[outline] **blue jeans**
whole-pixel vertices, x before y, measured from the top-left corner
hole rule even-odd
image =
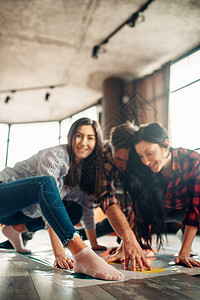
[[[35,218],[31,218],[25,215],[20,211],[8,217],[7,217],[0,220],[0,224],[1,223],[5,225],[12,225],[25,224],[25,226],[29,233],[30,232],[35,232],[37,231],[45,228],[45,224],[42,217]]]
[[[6,218],[14,215],[19,212],[23,209],[33,204],[39,203],[43,215],[60,239],[64,247],[69,241],[73,240],[74,234],[76,231],[74,227],[64,206],[59,194],[55,180],[52,176],[37,176],[6,183],[0,183],[0,224]]]
[[[42,217],[34,218],[29,217],[23,214],[24,213],[20,211],[8,217],[1,219],[1,223],[5,225],[12,225],[25,224],[25,226],[28,231],[28,232],[32,232],[32,233],[45,228],[45,224]],[[80,222],[81,219],[83,214],[83,210],[81,206],[78,204],[73,202],[71,203],[66,203],[66,201],[63,202],[63,203],[68,214],[73,225],[75,225]]]

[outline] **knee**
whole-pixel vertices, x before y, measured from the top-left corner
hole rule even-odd
[[[55,178],[53,176],[49,175],[42,175],[44,176],[39,176],[42,180],[44,182],[55,182]]]
[[[57,189],[57,186],[56,181],[54,177],[50,175],[46,175],[42,176],[39,176],[40,181],[39,182],[40,185],[43,186],[47,187],[51,189],[56,187]]]

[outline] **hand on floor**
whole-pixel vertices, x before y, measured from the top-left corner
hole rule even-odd
[[[194,259],[193,259],[190,257],[182,255],[180,256],[179,254],[179,256],[174,259],[176,260],[174,260],[176,264],[180,264],[186,266],[190,268],[195,267],[200,267],[200,262]]]
[[[119,262],[124,262],[124,252],[122,247],[121,246],[117,248],[112,248],[109,255],[105,257],[103,257],[104,260],[109,263],[110,262],[118,261]]]
[[[73,269],[73,259],[65,257],[55,257],[54,265],[55,267],[68,270]]]

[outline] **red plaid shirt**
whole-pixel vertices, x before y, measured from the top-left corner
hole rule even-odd
[[[121,174],[114,164],[112,153],[112,150],[108,142],[103,147],[103,161],[104,159],[103,165],[103,169],[102,188],[102,192],[98,200],[100,206],[105,213],[107,209],[107,208],[113,204],[120,204],[120,203],[116,196],[116,191],[118,186],[120,182]]]
[[[167,186],[165,197],[165,203],[164,203],[168,213],[173,216],[173,211],[176,210],[187,209],[183,221],[183,225],[189,225],[197,227],[200,227],[200,156],[197,152],[190,150],[181,148],[172,149],[172,172],[171,176],[170,181]]]

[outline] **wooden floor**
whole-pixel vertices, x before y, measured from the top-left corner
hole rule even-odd
[[[10,250],[0,250],[0,300],[49,300],[53,299],[57,300],[61,299],[73,300],[90,299],[94,300],[98,299],[105,300],[123,299],[127,300],[131,299],[142,300],[151,299],[155,300],[160,299],[180,300],[189,299],[200,299],[200,268],[193,268],[191,269],[175,265],[173,262],[181,243],[179,238],[174,235],[169,235],[168,240],[165,244],[165,249],[154,254],[150,253],[148,258],[152,267],[152,272],[140,272],[124,271],[122,264],[112,265],[122,271],[125,277],[124,281],[118,282],[112,282],[94,279],[88,276],[58,269],[52,267],[53,257],[48,236],[46,231],[41,231],[36,233],[32,241],[28,242],[28,246],[33,252],[29,255],[22,255]],[[99,239],[99,243],[107,246],[108,248],[116,245],[116,236],[107,236]],[[196,254],[196,258],[200,260],[200,236],[196,236],[193,249]],[[0,241],[6,240],[0,231]]]

